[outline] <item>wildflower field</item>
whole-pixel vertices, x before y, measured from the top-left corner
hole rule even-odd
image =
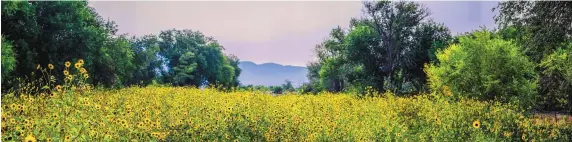
[[[353,95],[324,93],[317,95],[292,95],[272,96],[263,92],[251,91],[242,91],[222,92],[215,89],[202,89],[179,87],[133,87],[117,90],[96,90],[77,93],[64,88],[59,95],[22,96],[16,97],[2,96],[2,141],[9,141],[147,141],[324,141],[454,141],[458,140],[477,141],[516,141],[525,140],[548,141],[570,141],[572,137],[572,124],[564,121],[553,123],[537,121],[533,124],[532,118],[511,106],[495,103],[464,100],[454,102],[425,95],[413,97],[395,97],[388,93],[381,97],[370,97],[358,98]]]

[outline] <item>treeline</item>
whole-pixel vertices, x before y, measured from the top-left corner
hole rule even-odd
[[[90,74],[88,81],[96,86],[109,87],[119,87],[135,85],[146,85],[154,83],[175,85],[179,86],[188,85],[199,87],[209,85],[226,88],[234,87],[239,84],[238,77],[241,71],[238,67],[238,58],[223,53],[224,48],[216,40],[197,31],[187,30],[166,30],[156,34],[139,37],[131,37],[125,34],[117,34],[117,27],[113,21],[104,20],[89,6],[87,1],[54,1],[50,2],[40,1],[2,1],[1,13],[2,33],[2,91],[16,88],[21,85],[17,78],[30,79],[38,78],[40,73],[37,69],[38,65],[46,69],[50,63],[56,67],[49,70],[56,78],[63,78],[62,70],[66,61],[74,62],[80,59],[86,60],[83,66]],[[30,74],[36,72],[36,77]],[[63,80],[56,80],[59,84]]]
[[[366,87],[381,92],[389,91],[404,96],[425,93],[433,93],[447,96],[451,98],[468,97],[483,100],[494,100],[519,104],[524,107],[531,107],[537,110],[552,111],[572,111],[572,2],[520,2],[514,1],[502,2],[495,8],[500,14],[494,17],[499,29],[480,29],[475,31],[453,36],[447,27],[428,18],[430,12],[424,6],[414,2],[366,1],[364,5],[364,17],[351,19],[349,28],[338,27],[332,30],[328,38],[314,48],[319,60],[308,64],[310,82],[302,86],[305,93],[316,93],[322,91],[338,92],[343,91],[361,92],[366,95]]]

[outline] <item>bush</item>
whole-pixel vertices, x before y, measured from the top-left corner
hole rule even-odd
[[[458,44],[453,44],[443,51],[436,53],[440,64],[435,64],[426,66],[426,71],[428,75],[431,89],[439,94],[452,95],[456,97],[466,97],[477,98],[481,100],[497,100],[503,102],[514,102],[523,106],[529,106],[535,101],[536,77],[534,70],[534,64],[521,52],[517,46],[510,41],[506,41],[494,36],[488,31],[482,30],[460,37]]]

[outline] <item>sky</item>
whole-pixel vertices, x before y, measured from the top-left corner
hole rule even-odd
[[[285,65],[304,66],[316,59],[312,49],[327,38],[331,29],[337,27],[348,28],[350,19],[362,16],[362,3],[358,1],[90,1],[90,6],[94,7],[98,14],[104,18],[114,21],[118,26],[118,34],[126,33],[132,36],[141,36],[149,34],[158,34],[161,30],[176,29],[189,29],[201,32],[216,39],[225,49],[224,53],[236,55],[241,61],[251,61],[258,64],[271,62]],[[452,34],[467,32],[483,27],[492,28],[496,27],[493,18],[495,14],[490,10],[499,3],[492,1],[464,2],[442,1],[419,1],[430,10],[431,14],[430,18],[437,22],[442,23],[450,29]]]

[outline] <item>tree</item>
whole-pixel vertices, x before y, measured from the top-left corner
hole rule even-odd
[[[442,25],[426,19],[429,13],[423,6],[413,2],[393,2],[387,1],[371,2],[364,2],[366,18],[358,19],[352,19],[347,33],[339,27],[331,31],[330,38],[320,45],[316,46],[316,51],[318,55],[319,73],[320,83],[326,90],[335,91],[340,91],[345,88],[362,89],[368,86],[383,92],[389,90],[396,93],[411,93],[415,91],[425,91],[426,75],[423,71],[423,65],[434,60],[434,53],[448,44],[451,39],[448,29]]]
[[[512,27],[520,31],[516,39],[522,43],[526,53],[534,62],[539,63],[546,55],[550,54],[560,47],[564,46],[563,43],[572,38],[572,11],[572,2],[556,1],[508,1],[502,2],[494,9],[499,11],[499,15],[495,16],[495,20],[502,29]]]
[[[378,44],[379,48],[375,48],[371,50],[374,58],[374,63],[370,63],[366,64],[365,68],[380,68],[378,72],[384,76],[388,85],[387,88],[395,92],[399,92],[402,88],[403,82],[413,82],[416,90],[420,90],[425,81],[425,75],[422,71],[423,64],[429,62],[429,52],[432,47],[434,42],[446,42],[449,36],[448,29],[443,26],[430,21],[424,20],[429,14],[428,10],[421,5],[411,2],[394,2],[382,1],[380,2],[365,2],[366,12],[370,19],[367,19],[378,36],[380,40]],[[380,85],[375,85],[377,89],[382,91],[386,89]]]
[[[31,2],[25,1],[2,1],[2,34],[6,39],[12,41],[17,62],[14,77],[23,77],[35,71],[37,63],[43,66],[51,63],[55,65],[55,71],[60,72],[63,68],[64,61],[76,61],[79,59],[85,59],[87,63],[83,66],[89,71],[92,76],[90,79],[96,85],[110,86],[114,84],[122,82],[120,79],[125,79],[129,71],[132,53],[129,50],[129,44],[125,38],[121,36],[117,37],[115,33],[117,31],[116,26],[113,22],[106,21],[99,17],[93,8],[89,7],[87,1],[61,1],[45,2],[35,1]],[[58,78],[63,78],[63,73],[54,74]],[[4,90],[10,87],[3,87]]]
[[[131,48],[133,51],[134,55],[133,59],[134,69],[131,74],[131,75],[126,82],[126,85],[131,85],[135,84],[144,85],[152,84],[152,80],[156,79],[158,74],[157,70],[161,67],[161,63],[158,56],[159,49],[158,42],[158,38],[154,35],[148,35],[138,38],[133,38],[132,41]]]
[[[323,88],[321,83],[320,80],[319,69],[320,71],[321,66],[319,62],[310,62],[307,66],[308,71],[307,75],[306,75],[309,81],[309,83],[303,85],[302,93],[311,93],[315,94],[321,91],[323,91]]]
[[[534,65],[519,49],[513,42],[503,40],[488,31],[483,30],[476,31],[469,36],[463,36],[459,38],[459,43],[451,45],[446,49],[441,52],[438,52],[437,57],[440,63],[430,65],[426,68],[429,78],[430,86],[433,91],[447,95],[471,97],[477,98],[481,100],[498,100],[502,102],[516,102],[523,106],[529,106],[534,103],[536,96],[536,77],[534,71]]]
[[[15,55],[13,51],[12,46],[10,41],[5,40],[4,36],[2,36],[1,39],[1,65],[2,73],[1,71],[2,79],[0,79],[0,80],[4,80],[14,69],[16,64]]]
[[[285,80],[285,83],[283,84],[282,85],[283,90],[286,92],[294,92],[295,90],[294,86],[292,85],[292,81],[289,80]]]
[[[178,86],[189,85],[198,87],[208,85],[221,86],[228,89],[230,87],[238,86],[238,76],[240,72],[238,68],[238,58],[231,56],[224,55],[221,51],[225,49],[217,43],[218,42],[211,37],[207,37],[198,31],[186,30],[169,30],[163,31],[159,34],[159,55],[162,59],[163,64],[168,68],[160,69],[163,82],[168,82]]]
[[[558,63],[567,59],[558,58],[562,55],[566,55],[564,51],[572,40],[572,10],[572,2],[556,1],[506,1],[499,4],[497,8],[492,10],[499,10],[499,15],[494,17],[503,32],[505,39],[512,40],[523,47],[524,52],[536,63],[540,65],[536,67],[536,71],[539,76],[538,92],[542,98],[539,108],[543,110],[559,111],[562,110],[572,111],[572,108],[566,100],[570,100],[572,92],[572,81],[564,79],[564,70],[558,70],[554,68],[565,68],[570,62],[562,64]]]
[[[271,89],[273,94],[281,94],[285,91],[284,90],[281,86],[272,86],[270,87]]]
[[[572,92],[572,41],[568,43],[567,48],[562,48],[557,50],[553,53],[545,57],[540,64],[540,66],[543,70],[541,73],[542,77],[539,82],[540,88],[539,92],[547,95],[543,95],[539,107],[542,110],[559,111],[563,111],[572,112]]]

